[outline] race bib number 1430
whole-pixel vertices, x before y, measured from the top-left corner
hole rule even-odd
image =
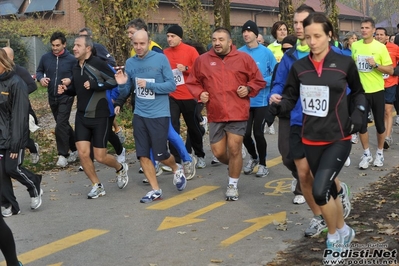
[[[300,94],[303,113],[308,115],[322,117],[326,117],[328,113],[329,105],[329,86],[324,86],[306,85],[300,84]]]

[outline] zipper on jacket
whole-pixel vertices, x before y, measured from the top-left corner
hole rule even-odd
[[[56,70],[54,84],[54,96],[57,97],[58,95],[58,88],[57,84],[58,74],[58,68],[59,60],[59,56],[57,56],[56,63]]]

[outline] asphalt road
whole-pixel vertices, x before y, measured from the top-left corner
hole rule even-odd
[[[100,266],[159,265],[263,265],[273,260],[277,252],[286,249],[293,240],[302,239],[306,241],[303,235],[312,215],[307,205],[292,205],[293,195],[290,190],[292,178],[287,170],[281,163],[277,148],[277,135],[266,135],[268,143],[268,163],[270,174],[265,178],[257,178],[253,175],[241,175],[239,183],[240,199],[235,202],[226,202],[224,196],[227,184],[227,167],[223,165],[211,166],[211,155],[208,141],[206,141],[207,161],[208,167],[198,170],[194,179],[189,181],[186,189],[180,192],[172,185],[172,173],[165,173],[158,178],[164,193],[163,199],[149,204],[143,204],[138,201],[150,190],[150,186],[142,183],[143,175],[138,173],[139,166],[134,153],[128,155],[130,181],[125,189],[117,189],[114,170],[95,163],[99,177],[105,185],[107,196],[90,200],[86,198],[91,185],[83,172],[78,171],[78,162],[61,171],[57,169],[44,174],[42,187],[44,191],[42,207],[34,212],[29,209],[30,199],[25,187],[15,182],[15,192],[21,207],[21,214],[5,219],[14,232],[19,259],[26,265],[37,266],[75,266],[96,265]],[[385,153],[385,167],[360,170],[357,167],[362,152],[360,143],[352,146],[351,158],[352,164],[341,171],[339,177],[350,186],[352,193],[360,191],[370,183],[387,174],[397,165],[399,155],[397,142]],[[376,148],[375,127],[370,127],[370,144],[373,156]],[[399,140],[399,128],[395,126],[393,136],[394,140]],[[321,242],[320,249],[325,246]],[[0,266],[6,265],[0,261]]]

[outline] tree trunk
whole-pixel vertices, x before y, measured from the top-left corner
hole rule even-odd
[[[230,1],[228,0],[213,0],[214,8],[214,12],[215,28],[222,27],[226,28],[229,30],[231,29],[230,20]]]
[[[291,34],[293,34],[294,30],[293,29],[293,15],[294,13],[292,0],[280,0],[279,3],[279,12],[280,12],[279,16],[279,20],[281,20],[285,22],[288,26],[288,32]]]

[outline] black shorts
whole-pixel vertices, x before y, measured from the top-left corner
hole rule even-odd
[[[110,121],[109,117],[99,118],[86,118],[81,115],[77,114],[75,118],[75,142],[82,141],[87,141],[92,142],[93,147],[98,148],[106,148],[107,146],[108,138],[110,127],[109,125]]]
[[[167,147],[168,132],[170,123],[170,117],[151,118],[147,118],[134,114],[133,123],[133,129],[134,127],[133,135],[135,140],[136,150],[136,155],[138,159],[141,157],[146,157],[150,158],[150,150],[151,148],[153,153],[155,161],[161,161],[169,158],[170,154]]]
[[[301,159],[305,157],[305,153],[304,146],[302,142],[302,127],[300,126],[291,126],[290,128],[289,141],[289,155],[288,157],[293,160]]]
[[[367,103],[366,110],[371,110],[373,114],[374,121],[377,133],[382,135],[385,131],[384,117],[385,115],[385,94],[384,90],[383,90],[373,93],[365,93],[365,96],[367,100]],[[366,133],[368,124],[367,123],[367,114],[365,114],[363,118],[364,119],[362,128],[359,132],[362,134]]]

